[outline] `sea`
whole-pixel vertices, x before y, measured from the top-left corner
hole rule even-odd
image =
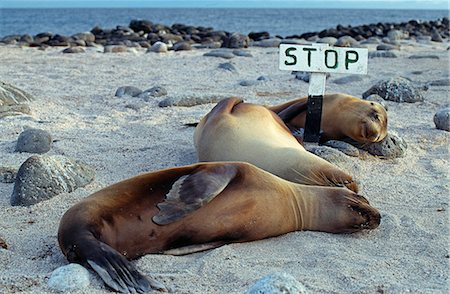
[[[217,30],[245,33],[268,31],[271,35],[286,36],[318,31],[334,27],[339,24],[344,25],[359,25],[386,22],[395,23],[408,21],[412,19],[424,21],[440,19],[449,15],[449,10],[380,10],[372,9],[368,10],[354,9],[289,9],[223,8],[96,8],[14,9],[0,8],[0,36],[4,36],[16,34],[28,34],[33,35],[43,32],[49,32],[68,36],[80,32],[89,31],[96,26],[106,29],[118,26],[127,26],[132,19],[146,19],[158,24],[171,25],[177,23],[195,26],[212,27]]]

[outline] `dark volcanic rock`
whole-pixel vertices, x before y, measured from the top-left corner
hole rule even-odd
[[[16,145],[15,152],[21,152],[36,153],[40,154],[48,152],[51,148],[52,140],[50,133],[44,130],[31,128],[24,131],[20,134]]]
[[[379,157],[383,159],[390,159],[402,157],[406,156],[407,145],[405,141],[395,132],[389,130],[387,135],[382,141],[378,142],[362,144],[356,142],[352,142],[352,144],[361,149],[367,151],[371,154]]]
[[[222,45],[222,47],[231,48],[247,48],[249,45],[250,40],[248,36],[238,33],[234,33],[229,36],[229,37],[225,39]]]
[[[376,94],[380,96],[384,99],[396,102],[406,102],[411,103],[424,101],[424,98],[422,94],[422,90],[418,87],[414,86],[411,82],[404,78],[398,77],[385,80],[381,81],[374,85],[370,89],[363,93],[363,98],[365,98],[372,94]]]
[[[153,31],[153,24],[151,21],[145,20],[131,20],[129,26],[133,31],[137,32],[142,31],[145,33],[149,33]]]
[[[267,32],[252,32],[248,34],[248,36],[251,40],[255,41],[259,41],[264,39],[268,39],[270,36],[271,35]]]
[[[16,206],[16,205],[29,206],[51,198],[63,192],[71,192],[90,183],[94,178],[95,173],[93,169],[83,163],[72,160],[63,156],[33,156],[27,159],[20,167],[15,181],[13,192],[11,196],[11,205]]]

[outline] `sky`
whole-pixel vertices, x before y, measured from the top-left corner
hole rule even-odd
[[[265,8],[352,8],[397,9],[432,9],[449,10],[449,0],[267,0],[265,1],[259,0],[165,0],[0,0],[0,8],[34,8],[65,7],[204,7],[211,8],[220,7]]]

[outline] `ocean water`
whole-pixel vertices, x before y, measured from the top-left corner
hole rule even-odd
[[[167,25],[178,23],[189,25],[211,27],[217,30],[221,30],[244,33],[266,31],[273,35],[285,36],[321,30],[334,27],[338,24],[345,25],[358,25],[382,22],[404,22],[411,19],[422,20],[434,20],[447,16],[449,12],[445,10],[356,10],[316,9],[277,9],[221,8],[132,8],[128,9],[120,8],[93,8],[52,9],[0,9],[0,36],[15,34],[29,34],[33,35],[42,32],[50,32],[65,35],[71,35],[76,33],[91,30],[95,25],[104,28],[113,28],[119,25],[128,25],[131,19],[146,19],[156,23]]]

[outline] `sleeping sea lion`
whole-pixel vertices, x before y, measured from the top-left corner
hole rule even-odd
[[[303,146],[299,144],[297,140],[286,126],[275,113],[263,106],[254,104],[246,103],[237,98],[228,98],[219,102],[197,125],[194,135],[194,141],[199,161],[242,161],[251,163],[286,180],[303,184],[329,186],[345,186],[357,193],[358,187],[350,175],[327,161],[305,150]]]
[[[145,292],[151,289],[165,290],[162,284],[140,274],[129,260],[150,253],[186,254],[213,248],[230,243],[251,241],[276,236],[298,230],[311,230],[335,233],[347,233],[376,228],[380,222],[380,214],[365,198],[345,188],[301,185],[284,180],[247,163],[239,162],[222,162],[218,163],[201,163],[143,174],[109,186],[91,195],[69,209],[61,219],[58,234],[60,248],[68,260],[92,268],[110,288],[122,292]]]
[[[321,143],[330,140],[339,140],[348,137],[360,143],[367,143],[378,142],[385,138],[387,134],[387,113],[384,107],[378,103],[365,100],[352,96],[344,94],[334,94],[332,95],[324,95],[323,99],[321,129],[323,132],[321,138]],[[281,119],[292,129],[304,128],[307,110],[307,97],[293,100],[279,105],[268,107],[271,110],[278,114]]]

